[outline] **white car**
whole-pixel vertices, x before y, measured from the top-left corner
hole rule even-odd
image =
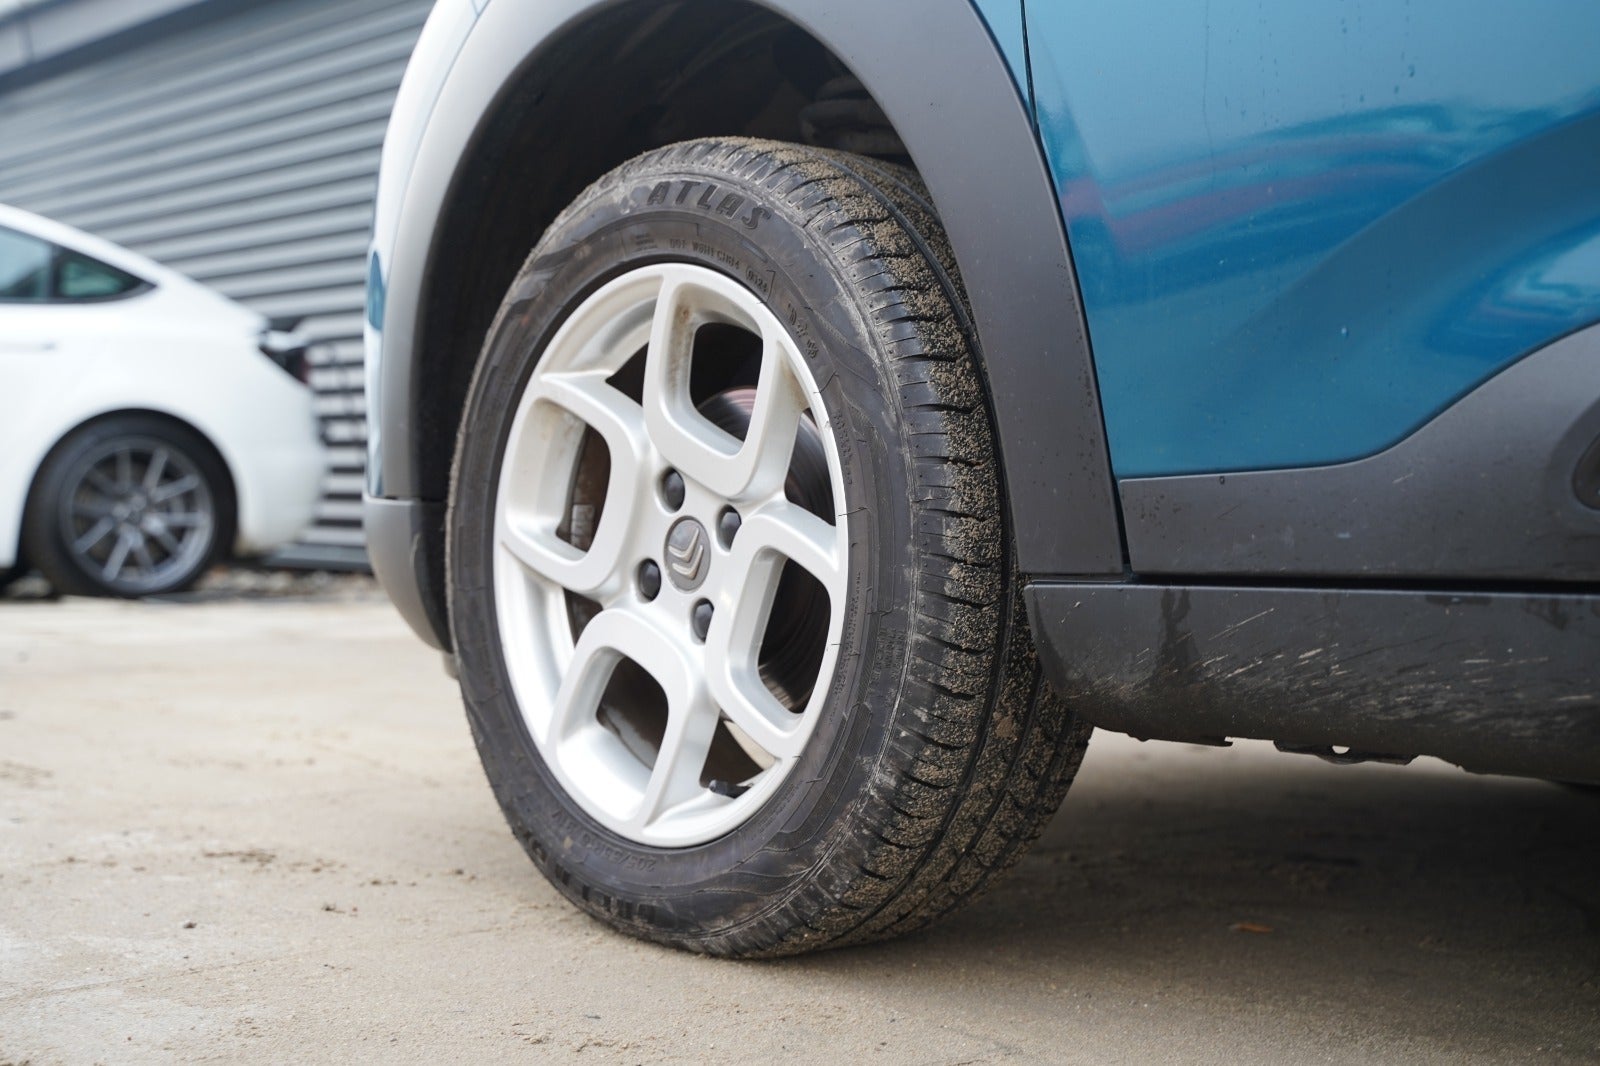
[[[290,542],[311,519],[324,462],[306,377],[304,344],[258,314],[161,265],[102,240],[17,209],[0,206],[0,584],[31,564],[64,593],[132,597],[177,591],[191,584],[220,556],[262,553]]]

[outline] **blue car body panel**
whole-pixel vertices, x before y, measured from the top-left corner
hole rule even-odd
[[[1322,465],[1360,458],[1393,444],[1523,355],[1600,317],[1600,63],[1600,5],[1574,0],[1507,5],[1478,0],[1415,0],[1407,4],[1165,0],[1133,5],[1100,0],[1026,4],[1025,57],[1016,53],[1015,0],[975,0],[1032,101],[1078,268],[1115,474],[1120,478]]]

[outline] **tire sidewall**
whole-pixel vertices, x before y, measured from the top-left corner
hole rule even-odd
[[[850,858],[852,808],[868,795],[902,696],[914,572],[910,457],[892,375],[891,341],[843,255],[826,239],[826,211],[811,216],[759,181],[679,162],[653,171],[648,167],[592,191],[552,227],[513,285],[492,331],[469,394],[454,474],[447,546],[452,628],[469,720],[491,783],[513,828],[538,864],[570,898],[611,918],[690,937],[713,934],[782,906],[789,886],[798,886],[826,860]],[[760,296],[790,330],[829,411],[849,515],[849,574],[842,647],[818,722],[797,764],[774,795],[745,824],[724,837],[687,849],[657,849],[620,838],[586,815],[553,779],[523,723],[500,647],[493,581],[493,497],[512,417],[543,349],[570,311],[606,282],[632,269],[665,261],[699,264],[735,279]],[[730,907],[728,893],[747,891],[748,903]],[[489,487],[468,497],[462,486]]]

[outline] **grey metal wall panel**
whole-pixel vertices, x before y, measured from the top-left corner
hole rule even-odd
[[[43,61],[52,59],[155,19],[173,15],[205,0],[0,0],[0,41],[8,32],[15,32],[16,39],[12,50],[0,46],[0,75],[10,74]]]
[[[304,328],[314,339],[312,383],[331,460],[316,524],[304,537],[310,551],[356,549],[362,545],[359,511],[365,431],[361,342],[364,260],[379,151],[394,93],[432,0],[273,0],[231,15],[184,28],[0,94],[0,200],[88,230],[153,257],[268,315],[308,315]]]

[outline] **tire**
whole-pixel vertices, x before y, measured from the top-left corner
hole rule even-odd
[[[231,480],[211,445],[192,430],[163,418],[139,413],[108,416],[74,431],[53,450],[40,467],[30,492],[24,519],[23,552],[61,594],[130,598],[179,592],[193,585],[232,543],[235,503]]]
[[[883,163],[789,144],[734,139],[688,142],[641,156],[601,179],[554,222],[509,289],[469,389],[450,490],[447,548],[451,626],[466,710],[487,775],[509,824],[538,867],[578,907],[629,934],[710,955],[774,956],[879,939],[915,930],[973,898],[1017,860],[1061,802],[1090,734],[1044,682],[1026,622],[982,375],[945,237],[915,176]],[[691,517],[713,543],[698,588],[681,590],[701,569]],[[769,457],[785,452],[789,407],[803,404],[787,469]]]

